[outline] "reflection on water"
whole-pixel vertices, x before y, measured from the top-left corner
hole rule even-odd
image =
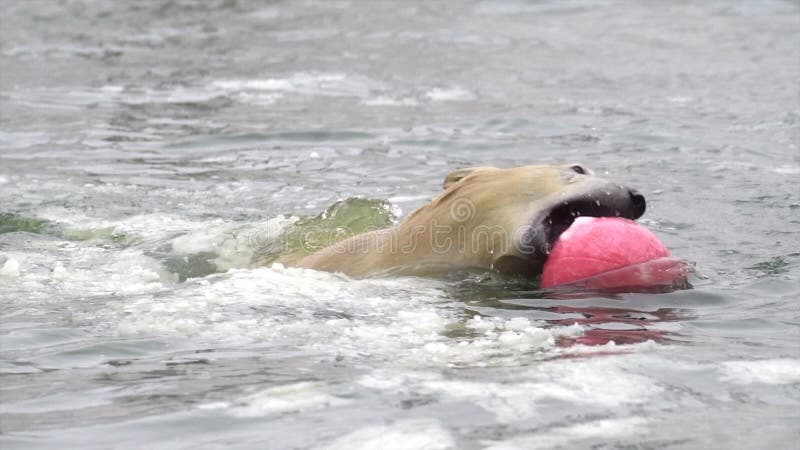
[[[501,311],[513,311],[513,315],[521,315],[532,320],[539,320],[551,326],[581,325],[584,329],[580,336],[565,336],[560,340],[559,345],[583,344],[588,345],[601,345],[611,342],[618,344],[634,344],[651,340],[655,342],[680,341],[680,322],[695,319],[697,314],[693,309],[668,307],[648,308],[650,304],[658,305],[658,295],[641,293],[583,291],[579,290],[559,291],[539,289],[534,281],[488,273],[476,273],[469,275],[454,287],[455,295],[468,305],[467,315],[490,314],[492,310]],[[666,289],[662,287],[657,291],[664,295],[674,292],[675,288]],[[677,288],[688,289],[692,286],[687,282]]]

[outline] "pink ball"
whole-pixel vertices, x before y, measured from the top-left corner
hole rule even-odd
[[[648,269],[640,263],[669,257],[669,251],[652,232],[630,219],[605,217],[579,217],[557,240],[543,268],[541,287],[547,288],[596,277],[597,283],[588,283],[593,287],[608,288],[644,285],[662,280],[655,280],[651,273],[653,269],[662,272],[668,263],[674,264],[676,260],[668,258]],[[626,271],[618,269],[638,265],[639,269]],[[596,276],[614,271],[601,277]]]

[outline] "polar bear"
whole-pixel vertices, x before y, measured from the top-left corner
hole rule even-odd
[[[342,273],[355,277],[364,277],[397,274],[427,275],[456,269],[479,268],[534,277],[540,274],[552,246],[561,233],[579,216],[639,218],[645,212],[645,197],[635,190],[596,176],[591,170],[580,164],[562,165],[533,165],[513,168],[473,167],[455,170],[446,176],[442,192],[428,204],[417,209],[396,226],[370,231],[346,238],[316,252],[288,263],[293,266]]]

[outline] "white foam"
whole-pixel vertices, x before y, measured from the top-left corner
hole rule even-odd
[[[629,372],[626,367],[638,363],[634,355],[619,355],[614,358],[581,360],[552,360],[540,361],[534,366],[503,382],[474,381],[445,378],[440,372],[400,369],[389,370],[383,369],[362,376],[357,381],[361,386],[395,395],[429,395],[437,397],[449,397],[453,400],[470,402],[493,414],[498,422],[506,424],[523,423],[540,419],[552,406],[553,402],[566,402],[570,404],[611,408],[644,404],[663,390],[651,378]],[[520,361],[516,357],[517,367]]]
[[[466,89],[456,86],[444,88],[433,88],[423,94],[423,96],[434,102],[461,101],[469,101],[475,99],[475,95]]]
[[[477,381],[438,380],[426,383],[422,386],[430,392],[469,401],[494,414],[498,421],[505,424],[529,420],[537,416],[539,395],[536,391],[538,387],[535,383],[501,383]]]
[[[776,173],[784,175],[795,175],[800,174],[800,166],[796,166],[787,164],[784,164],[772,170]]]
[[[363,104],[370,106],[414,106],[418,105],[417,99],[412,97],[398,97],[387,95],[379,95],[374,97],[368,98],[362,101]]]
[[[223,274],[192,280],[176,286],[170,298],[146,296],[110,304],[106,309],[95,312],[113,325],[120,335],[177,334],[212,340],[233,341],[299,341],[299,350],[336,354],[346,358],[360,358],[367,354],[412,367],[438,367],[455,364],[472,366],[515,364],[519,358],[545,358],[560,350],[555,346],[559,337],[579,335],[584,329],[579,326],[547,328],[542,324],[523,318],[502,319],[474,318],[465,323],[476,335],[455,340],[444,333],[452,326],[461,326],[457,309],[436,307],[447,298],[442,281],[413,278],[353,280],[341,275],[288,267],[275,264],[270,268],[233,269]],[[276,313],[253,314],[241,305],[250,305],[260,308],[277,307]],[[287,310],[292,320],[286,319]]]
[[[550,385],[552,389],[544,388],[543,396],[578,403],[594,404],[610,407],[617,407],[628,404],[641,404],[647,402],[649,398],[663,390],[651,378],[624,370],[626,362],[637,359],[635,355],[618,355],[614,358],[608,358],[593,360],[559,360],[549,361],[534,368],[527,374],[535,379],[541,380],[540,385]]]
[[[546,448],[558,448],[567,446],[576,441],[591,439],[595,440],[600,439],[617,438],[641,433],[646,430],[650,423],[647,419],[636,417],[628,417],[626,418],[596,420],[568,426],[556,427],[546,431],[519,436],[503,441],[487,441],[483,443],[490,445],[484,450],[532,450]]]
[[[132,247],[121,249],[111,246],[85,245],[79,242],[52,240],[39,240],[25,252],[16,252],[12,259],[26,261],[25,272],[10,271],[17,276],[29,295],[16,298],[16,301],[25,303],[69,301],[75,297],[85,298],[97,295],[146,293],[161,289],[166,285],[177,281],[176,277],[165,269],[158,260],[145,255],[139,250]]]
[[[290,413],[322,409],[328,407],[339,406],[350,402],[348,400],[330,395],[325,384],[320,382],[298,382],[284,385],[270,387],[244,397],[238,401],[237,405],[228,409],[228,413],[236,417],[258,417],[284,413]]]
[[[392,338],[408,332],[405,341],[413,341],[432,334],[444,321],[435,316],[432,302],[442,295],[440,291],[426,286],[425,281],[414,285],[402,280],[351,280],[344,276],[304,269],[288,268],[276,264],[269,268],[234,269],[225,274],[184,283],[170,299],[144,298],[117,304],[104,312],[112,322],[117,322],[119,334],[185,334],[214,339],[243,339],[247,340],[302,339],[310,349],[322,346],[328,351],[360,352],[367,346],[385,344],[394,346]],[[276,305],[293,310],[292,321],[280,315],[266,314],[254,315],[239,308],[242,304],[266,307]],[[331,311],[333,315],[344,313],[351,315],[348,319],[316,317],[312,312]],[[407,303],[392,301],[392,294],[407,296]],[[396,344],[401,349],[405,340],[400,339]]]
[[[452,436],[437,420],[423,418],[397,421],[389,425],[363,427],[347,434],[326,445],[318,448],[322,450],[372,450],[376,449],[385,450],[446,450],[455,448],[455,442]]]
[[[379,369],[367,374],[363,375],[356,380],[357,383],[365,387],[372,389],[397,393],[404,394],[424,383],[435,381],[440,381],[444,378],[441,373],[432,371],[427,372],[423,371],[407,371]]]
[[[64,280],[69,278],[69,273],[66,269],[62,261],[56,261],[53,266],[51,273],[51,278],[58,280]]]
[[[117,220],[110,220],[98,218],[64,208],[50,207],[41,211],[40,216],[57,223],[65,229],[67,234],[78,234],[88,237],[95,235],[102,238],[126,238],[148,242],[158,242],[180,233],[203,229],[208,226],[208,222],[191,221],[176,215],[159,213],[132,216]],[[118,189],[118,186],[108,185],[103,187],[113,190]]]
[[[782,384],[796,384],[800,383],[800,360],[796,359],[767,359],[769,360],[747,361],[731,361],[721,363],[720,370],[722,373],[721,380],[737,384],[748,384],[759,383],[779,385]]]
[[[291,93],[298,93],[308,95],[333,96],[348,96],[366,98],[370,91],[370,85],[375,84],[369,80],[359,76],[348,75],[341,73],[325,73],[299,72],[284,78],[242,79],[219,80],[212,82],[212,87],[228,92],[257,91],[269,91]]]
[[[176,86],[168,89],[149,89],[130,91],[127,90],[116,93],[116,100],[122,103],[132,105],[155,104],[196,103],[206,103],[220,97],[220,92],[213,90],[209,90],[203,87],[183,86]],[[103,98],[107,100],[110,94],[114,97],[114,93],[108,93],[102,92]]]
[[[251,20],[259,22],[273,20],[281,16],[281,12],[275,9],[267,8],[250,12],[246,17]]]
[[[17,260],[11,257],[0,256],[0,258],[5,258],[1,267],[0,268],[0,276],[12,278],[20,277],[19,263]]]
[[[494,365],[513,364],[523,355],[528,358],[536,358],[536,355],[544,355],[554,351],[557,339],[564,335],[580,335],[583,331],[583,327],[558,327],[546,328],[534,325],[523,318],[515,318],[507,321],[498,318],[490,319],[475,317],[464,324],[469,328],[481,333],[479,337],[461,340],[447,339],[442,338],[430,341],[418,348],[412,349],[406,360],[418,366],[452,364],[476,366],[485,366],[488,362]]]
[[[219,255],[211,260],[219,270],[224,271],[232,268],[249,266],[252,262],[255,249],[251,244],[251,235],[247,233],[240,233],[237,226],[223,221],[215,221],[203,228],[189,232],[172,240],[172,250],[179,254],[194,254],[207,252]]]
[[[96,102],[116,102],[130,105],[192,103],[207,103],[223,97],[232,98],[244,103],[260,105],[269,105],[291,93],[324,96],[368,98],[373,86],[380,88],[379,84],[362,76],[339,73],[299,72],[283,77],[258,78],[250,79],[228,79],[218,80],[202,85],[180,85],[154,89],[114,85],[106,85],[98,88],[74,90],[65,94],[59,92],[59,105],[72,108]],[[26,139],[25,135],[4,133],[0,137],[0,141],[5,141],[4,136],[14,137],[15,146],[25,147],[41,143],[44,138],[39,134],[30,134]]]
[[[257,93],[243,91],[235,94],[235,98],[242,103],[264,106],[272,105],[285,96],[281,93],[271,93],[255,92]]]
[[[253,267],[254,254],[281,250],[281,235],[286,228],[300,219],[298,217],[281,215],[259,222],[246,223],[226,221],[221,219],[206,221],[194,221],[168,214],[149,214],[133,216],[113,221],[77,214],[57,208],[47,209],[45,216],[65,227],[66,233],[90,238],[94,236],[100,239],[122,239],[128,241],[155,243],[171,239],[172,250],[178,255],[188,255],[202,253],[211,253],[217,256],[209,259],[220,272],[235,268]]]
[[[447,340],[422,348],[427,353],[424,357],[434,361],[475,365],[482,365],[491,357],[493,364],[500,364],[507,360],[510,363],[523,354],[531,356],[540,353],[556,351],[557,339],[564,336],[579,336],[585,331],[580,325],[547,327],[543,323],[531,322],[525,318],[512,318],[508,320],[475,316],[464,323],[467,328],[479,333],[481,336],[468,340]]]
[[[674,97],[669,97],[666,99],[668,102],[680,104],[685,104],[690,103],[696,101],[696,99],[692,97],[686,96],[676,96]]]
[[[245,90],[291,90],[294,88],[294,84],[288,79],[251,79],[249,80],[222,80],[213,82],[213,86],[226,90],[236,91]]]

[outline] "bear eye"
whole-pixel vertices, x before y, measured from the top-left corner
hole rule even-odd
[[[580,165],[574,165],[570,167],[570,169],[579,174],[587,174],[588,171],[582,166]]]

